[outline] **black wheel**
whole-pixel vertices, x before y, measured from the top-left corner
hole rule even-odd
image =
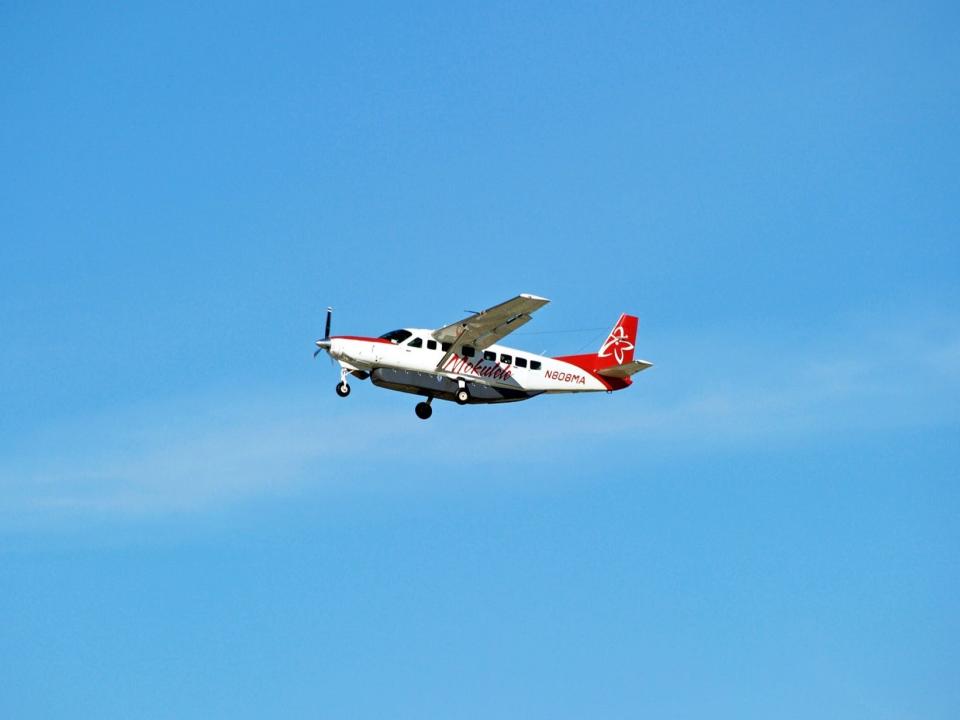
[[[470,398],[469,392],[465,389],[459,389],[456,394],[456,402],[462,405],[467,404]]]
[[[351,390],[349,385],[345,381],[337,384],[336,388],[336,392],[338,396],[343,397],[347,397],[350,393]]]
[[[428,403],[424,402],[419,402],[415,407],[415,412],[417,416],[421,419],[425,420],[431,417],[432,413],[432,408]]]

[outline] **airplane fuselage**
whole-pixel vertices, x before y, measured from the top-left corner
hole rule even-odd
[[[617,383],[594,375],[586,370],[565,361],[497,344],[482,349],[465,346],[458,353],[448,354],[445,344],[434,341],[431,330],[408,328],[395,334],[411,334],[401,340],[354,336],[335,336],[330,339],[329,354],[359,376],[368,375],[374,384],[416,394],[451,400],[459,387],[468,386],[472,403],[482,403],[518,401],[546,393],[595,392],[617,389]]]
[[[317,352],[326,351],[340,366],[340,379],[335,392],[342,398],[351,393],[348,376],[369,380],[377,386],[426,397],[415,408],[417,416],[425,420],[431,416],[433,399],[451,400],[461,405],[470,404],[515,402],[544,394],[613,391],[630,386],[633,374],[651,367],[651,362],[633,359],[638,323],[638,317],[623,313],[596,353],[549,357],[497,344],[505,337],[530,321],[532,313],[549,302],[546,298],[528,294],[520,295],[454,323],[435,329],[406,328],[391,331],[379,337],[344,335],[330,336],[332,309],[328,307],[324,337],[316,341]]]

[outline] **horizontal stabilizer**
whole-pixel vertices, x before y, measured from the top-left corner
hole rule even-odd
[[[625,378],[654,366],[653,364],[644,360],[635,360],[630,362],[602,369],[595,371],[600,375],[615,378]]]

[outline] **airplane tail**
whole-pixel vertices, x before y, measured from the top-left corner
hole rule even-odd
[[[575,365],[595,374],[622,380],[629,384],[629,377],[635,373],[650,368],[653,364],[643,360],[634,360],[634,353],[637,337],[638,317],[623,313],[620,317],[596,354],[589,354],[562,356],[555,358]]]
[[[638,326],[638,317],[626,314],[622,314],[597,353],[598,369],[610,366],[633,362]]]

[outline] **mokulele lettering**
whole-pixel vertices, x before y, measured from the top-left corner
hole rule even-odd
[[[487,364],[482,360],[474,363],[454,353],[443,366],[443,370],[458,374],[470,374],[478,377],[502,380],[508,380],[512,375],[512,371],[510,367],[503,367],[499,363]]]

